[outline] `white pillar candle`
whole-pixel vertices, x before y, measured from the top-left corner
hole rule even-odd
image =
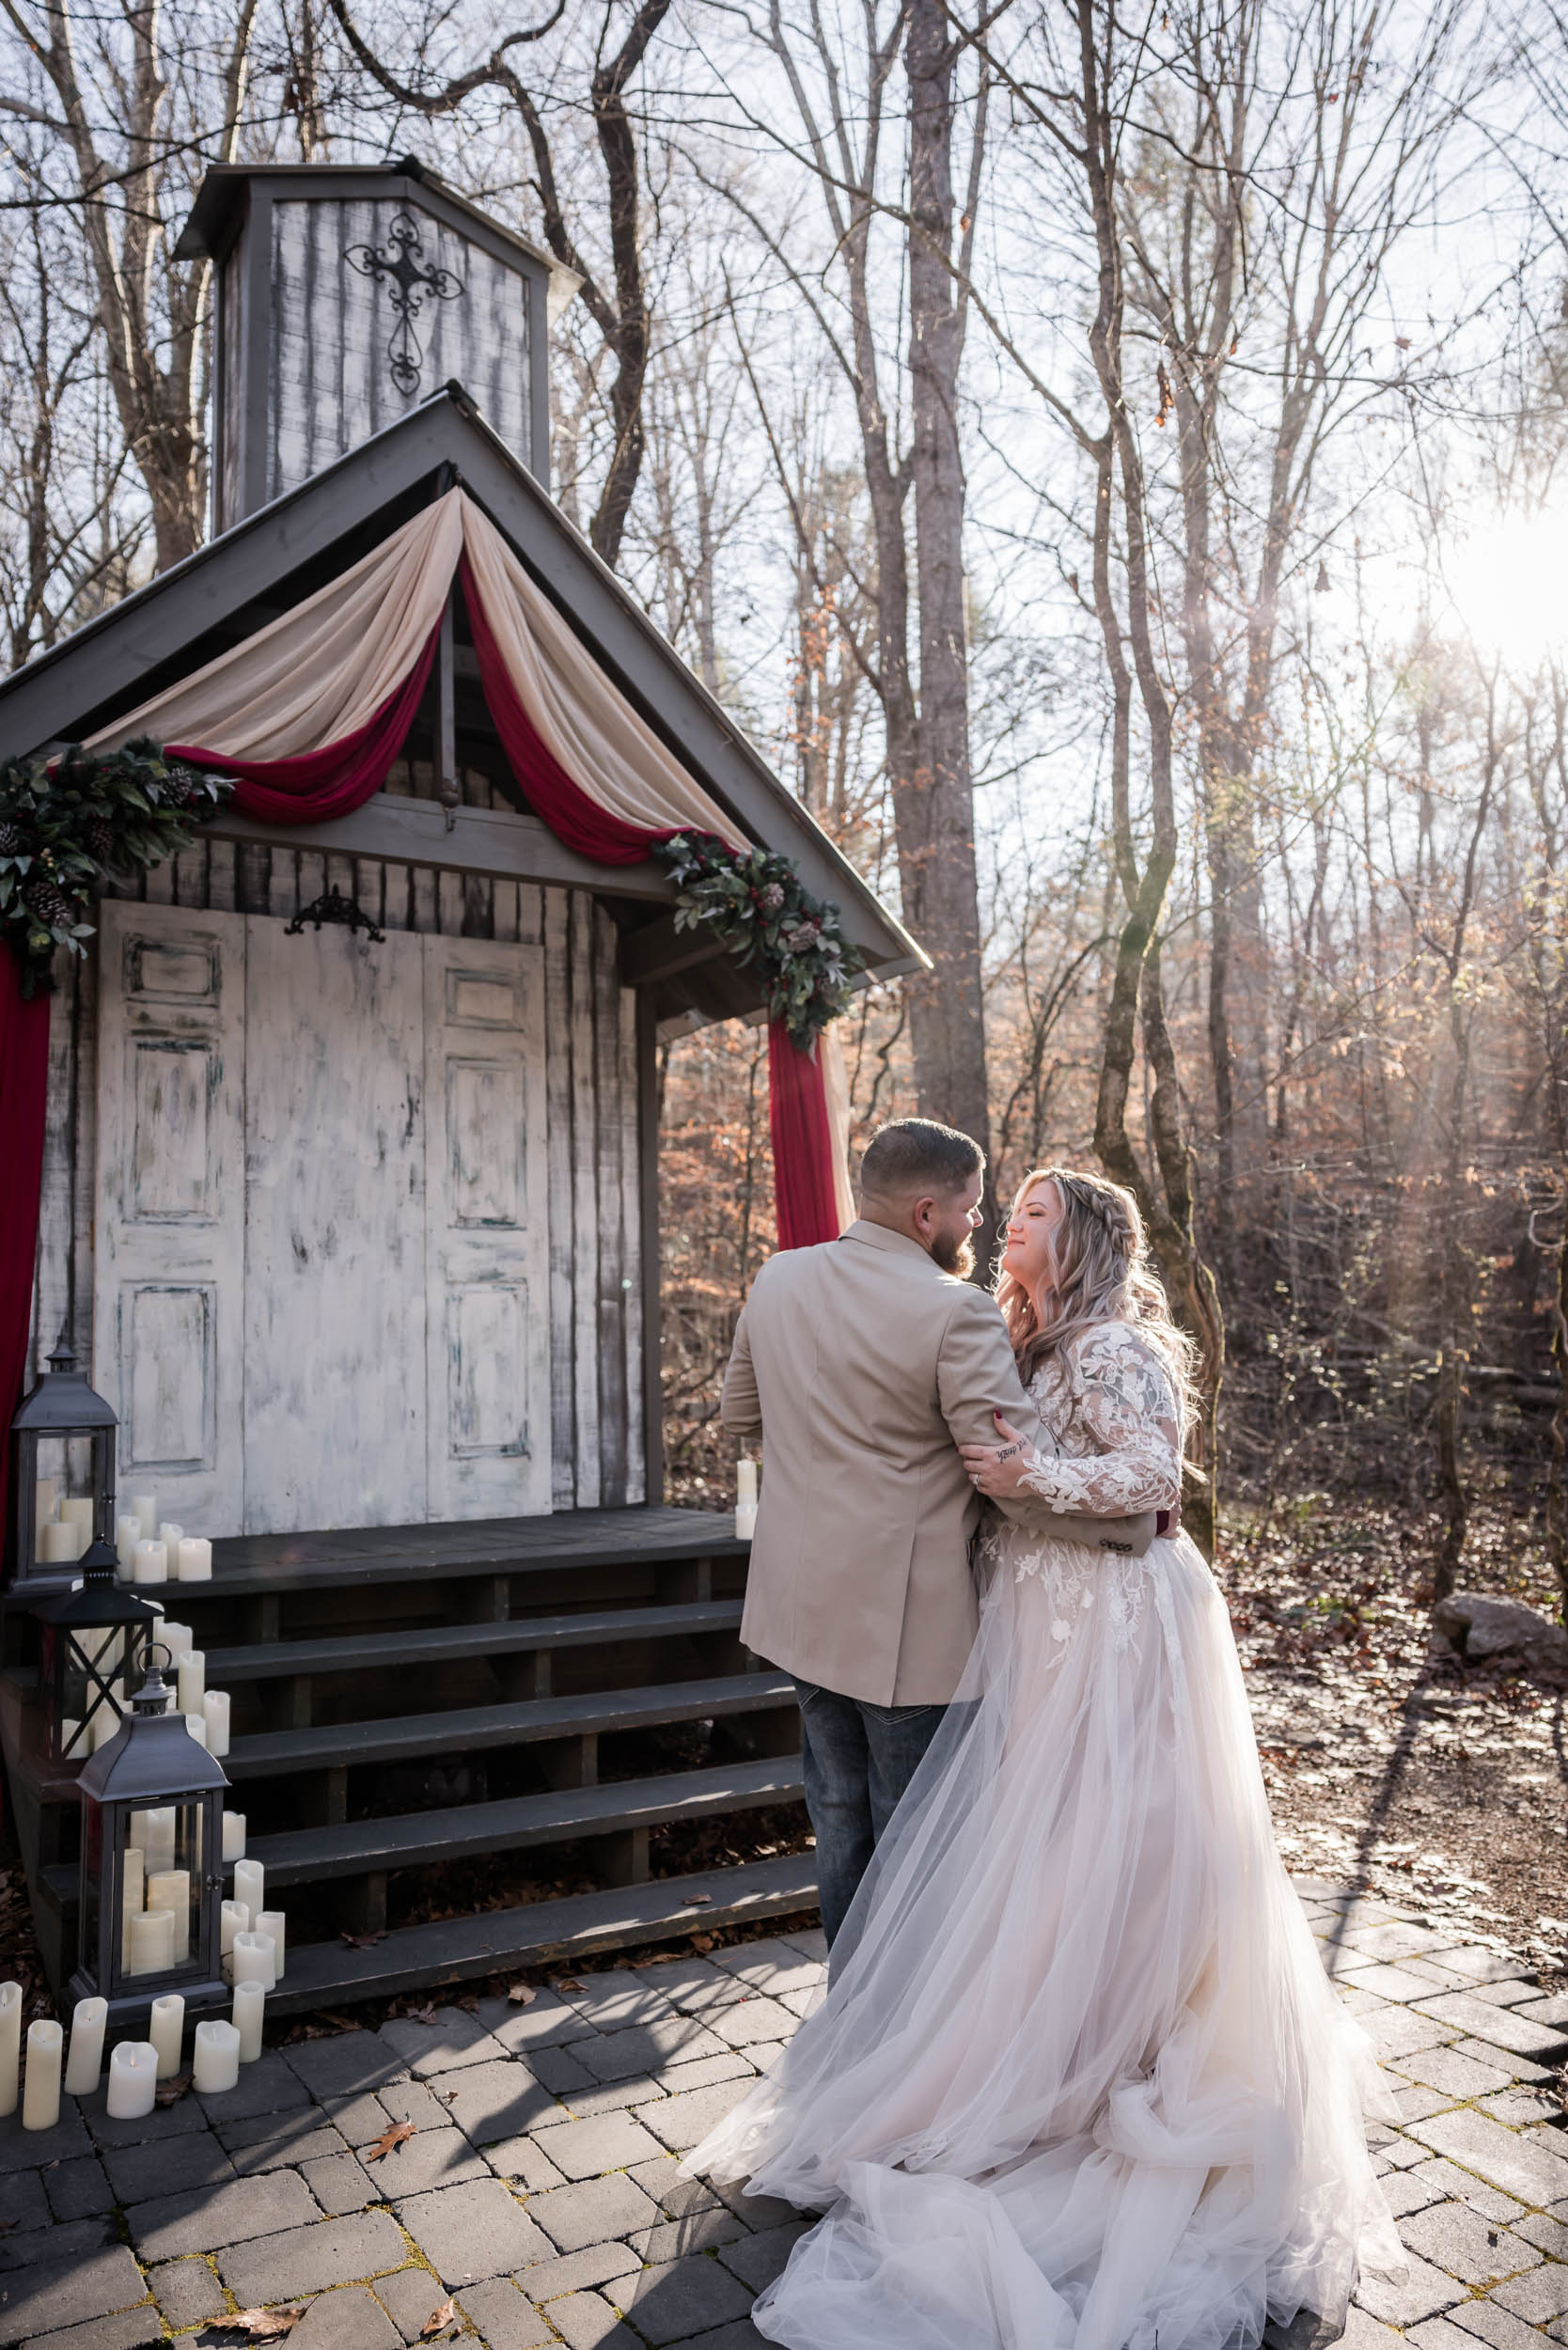
[[[65,2092],[74,2096],[86,2096],[96,2091],[102,2071],[107,2004],[102,1998],[91,1997],[75,2003],[64,2079]]]
[[[164,1543],[172,1559],[177,1555],[179,1543],[183,1539],[184,1528],[174,1521],[162,1521],[157,1529],[158,1539]]]
[[[58,1515],[61,1522],[71,1524],[78,1529],[79,1536],[77,1555],[81,1555],[92,1542],[97,1506],[91,1496],[71,1496],[62,1500],[58,1507]]]
[[[236,1935],[232,1951],[235,1985],[247,1982],[257,1982],[268,1992],[275,1987],[274,1948],[272,1936],[256,1932],[243,1932]]]
[[[173,2078],[180,2072],[185,2004],[182,1995],[163,1995],[151,2002],[149,2040],[157,2052],[157,2078],[162,2079]]]
[[[28,2027],[22,2123],[24,2130],[39,2131],[52,2128],[59,2121],[63,2036],[59,2022],[39,2018]]]
[[[737,1462],[737,1506],[755,1506],[758,1499],[758,1468],[755,1459],[744,1455]]]
[[[184,1869],[172,1869],[151,1873],[147,1880],[147,1909],[149,1913],[167,1910],[173,1920],[173,1953],[176,1964],[189,1956],[190,1872]]]
[[[178,1669],[178,1709],[186,1716],[202,1714],[205,1692],[205,1653],[190,1648],[180,1662]]]
[[[151,1908],[130,1919],[130,1975],[168,1970],[174,1964],[175,1918],[171,1910]]]
[[[0,2116],[9,2115],[16,2109],[20,2072],[20,2030],[23,1997],[22,1986],[13,1981],[0,1983]]]
[[[205,1693],[201,1708],[207,1728],[206,1743],[209,1752],[217,1757],[227,1755],[229,1749],[230,1700],[227,1692],[209,1690]]]
[[[262,2052],[265,1991],[259,1981],[245,1980],[236,1983],[232,2005],[232,2019],[239,2035],[239,2062],[247,2064],[258,2060]]]
[[[152,2043],[122,2042],[114,2048],[110,2059],[106,2110],[115,2119],[142,2119],[153,2112],[156,2102],[158,2054]]]
[[[754,1538],[758,1512],[756,1504],[743,1504],[737,1506],[734,1516],[734,1534],[737,1539],[749,1541]]]
[[[285,1953],[286,1925],[285,1913],[278,1910],[264,1910],[253,1919],[254,1931],[262,1935],[270,1936],[274,1944],[274,1967],[275,1980],[281,1982],[285,1973]]]
[[[141,1536],[140,1522],[134,1514],[121,1514],[116,1520],[116,1546],[120,1567],[129,1574],[133,1571],[135,1546]]]
[[[154,1535],[157,1520],[157,1506],[155,1494],[139,1494],[132,1496],[131,1508],[136,1517],[143,1538],[149,1539]]]
[[[241,2034],[232,2023],[214,2019],[202,2021],[196,2026],[193,2073],[195,2089],[205,2094],[218,2093],[237,2087],[241,2048]]]
[[[35,1525],[40,1527],[55,1518],[58,1500],[58,1482],[54,1477],[36,1480],[35,1494]]]
[[[164,1543],[143,1538],[136,1545],[133,1567],[133,1581],[138,1585],[161,1585],[167,1581],[167,1551]]]
[[[145,1906],[145,1853],[139,1847],[130,1846],[123,1856],[121,1966],[128,1970],[130,1962],[130,1921],[133,1916],[139,1915]]]
[[[224,1900],[220,1909],[220,1954],[225,1957],[231,1955],[235,1935],[250,1930],[250,1914],[245,1904],[232,1900]]]
[[[205,1581],[212,1579],[212,1542],[205,1538],[185,1536],[180,1543],[176,1564],[177,1578],[181,1581]]]
[[[146,1870],[149,1875],[158,1871],[171,1869],[175,1860],[176,1814],[173,1807],[154,1808],[143,1813],[144,1830],[142,1840]]]
[[[73,1561],[78,1554],[76,1545],[77,1528],[69,1522],[54,1519],[38,1528],[37,1543],[37,1558],[44,1563],[65,1563]]]
[[[252,1919],[257,1918],[265,1904],[263,1864],[253,1859],[242,1859],[235,1865],[233,1898],[244,1904]]]
[[[208,1727],[205,1713],[191,1713],[184,1716],[187,1731],[197,1745],[205,1747],[208,1744]]]
[[[192,1651],[193,1634],[189,1626],[175,1622],[165,1616],[156,1635],[159,1641],[169,1653],[169,1663],[161,1667],[164,1678],[169,1680],[173,1668]]]
[[[246,1815],[226,1810],[223,1813],[223,1842],[221,1858],[226,1864],[243,1859],[246,1837]]]

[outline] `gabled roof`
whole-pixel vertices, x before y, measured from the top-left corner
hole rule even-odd
[[[302,485],[253,514],[0,682],[0,756],[27,756],[94,732],[243,638],[346,567],[458,478],[509,540],[525,566],[644,717],[748,837],[795,860],[807,889],[839,905],[845,935],[864,951],[872,973],[884,979],[927,967],[927,959],[544,491],[487,425],[460,385],[452,384]],[[604,895],[615,895],[615,873],[606,870]]]

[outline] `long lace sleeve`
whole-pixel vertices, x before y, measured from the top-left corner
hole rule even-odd
[[[1023,1485],[1058,1510],[1101,1515],[1129,1514],[1180,1506],[1183,1449],[1177,1405],[1168,1371],[1153,1351],[1128,1324],[1109,1324],[1078,1340],[1070,1371],[1074,1428],[1096,1449],[1084,1457],[1039,1458],[1022,1478]]]

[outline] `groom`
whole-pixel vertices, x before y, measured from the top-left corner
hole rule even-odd
[[[909,1118],[881,1127],[861,1164],[861,1214],[838,1241],[776,1254],[762,1265],[738,1324],[720,1405],[724,1428],[741,1440],[765,1442],[764,1472],[741,1633],[747,1646],[793,1675],[802,1713],[805,1795],[815,1835],[823,1926],[831,1946],[879,1839],[952,1699],[978,1627],[971,1558],[981,1509],[957,1448],[996,1441],[995,1414],[1055,1449],[1022,1386],[996,1303],[968,1280],[986,1161],[970,1136],[931,1120]],[[1152,1513],[1136,1520],[1050,1517],[1056,1536],[1124,1553],[1146,1549],[1156,1525]],[[1006,1513],[1043,1525],[1045,1505],[1002,1501]]]

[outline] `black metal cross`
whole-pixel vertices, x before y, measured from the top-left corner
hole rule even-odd
[[[393,383],[407,396],[418,387],[423,353],[412,321],[419,316],[426,294],[444,301],[459,298],[464,290],[463,282],[450,271],[422,262],[423,246],[418,226],[413,215],[400,210],[391,220],[385,248],[361,243],[345,249],[345,258],[357,273],[389,287],[389,300],[398,319],[387,347]]]

